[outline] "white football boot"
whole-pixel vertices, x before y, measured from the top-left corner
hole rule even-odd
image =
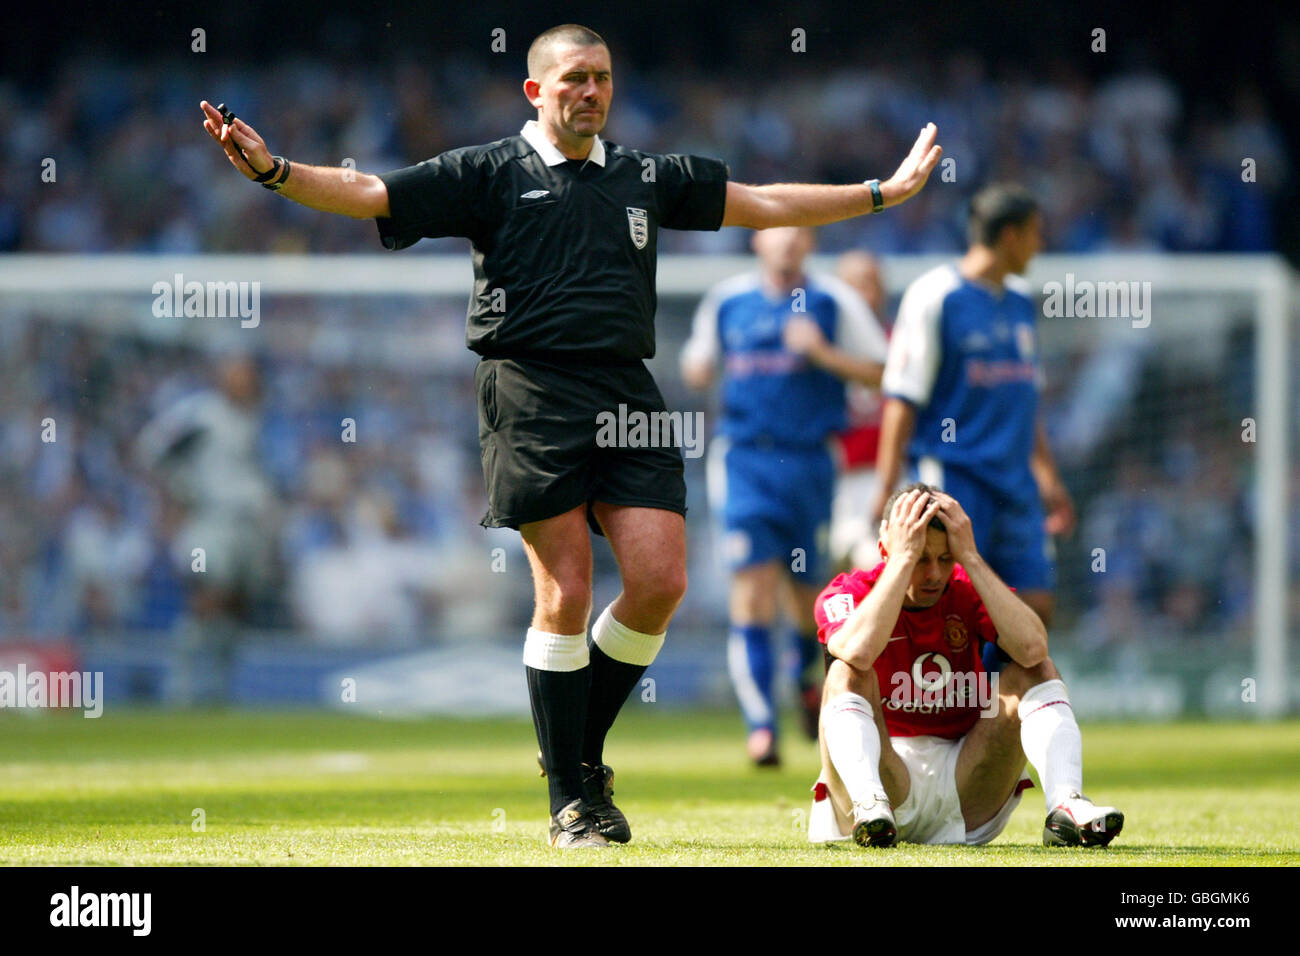
[[[1094,805],[1086,796],[1073,792],[1047,815],[1043,836],[1043,844],[1049,846],[1066,846],[1105,847],[1121,832],[1124,822],[1124,814],[1115,807]]]
[[[854,824],[852,837],[859,846],[868,847],[887,847],[895,845],[897,841],[897,825],[889,802],[881,796],[870,803],[853,803]]]

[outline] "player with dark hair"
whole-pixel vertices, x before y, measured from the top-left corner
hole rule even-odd
[[[529,48],[524,95],[537,114],[518,134],[489,144],[459,148],[383,176],[296,164],[272,155],[253,128],[203,102],[205,128],[244,176],[311,208],[376,220],[385,247],[400,250],[426,237],[461,236],[471,239],[475,282],[467,319],[467,345],[482,357],[476,372],[482,464],[489,500],[483,524],[520,530],[533,574],[535,610],[523,653],[534,721],[549,781],[552,846],[601,846],[630,839],[629,823],[612,802],[612,772],[603,762],[603,742],[624,702],[658,652],[686,586],[685,491],[680,447],[602,447],[600,418],[620,410],[662,415],[665,402],[643,362],[654,355],[656,237],[660,228],[712,230],[725,226],[821,225],[901,204],[921,189],[941,155],[931,123],[891,179],[844,186],[793,184],[750,186],[730,181],[722,161],[697,156],[647,153],[601,140],[614,91],[610,51],[599,34],[571,23],[540,34]],[[622,590],[586,634],[592,609],[592,552],[588,527],[607,536],[620,569]]]
[[[1054,572],[1049,534],[1069,534],[1075,522],[1073,505],[1057,469],[1038,410],[1041,376],[1036,347],[1037,306],[1021,276],[1042,245],[1041,216],[1035,198],[1019,185],[993,185],[982,190],[973,198],[968,224],[970,247],[960,262],[939,266],[916,279],[904,293],[892,333],[881,393],[886,396],[877,463],[880,485],[871,513],[873,521],[883,517],[882,502],[899,481],[906,460],[917,478],[956,496],[971,515],[979,536],[978,547],[997,572],[1051,626]]]
[[[1106,846],[1121,830],[1125,818],[1115,807],[1098,807],[1082,795],[1082,740],[1065,685],[1048,655],[1047,631],[1039,616],[1003,583],[979,554],[970,518],[955,499],[926,484],[913,483],[888,498],[878,546],[882,560],[875,568],[838,575],[818,598],[819,638],[826,644],[827,664],[821,731],[822,772],[815,787],[808,837],[815,842],[852,838],[862,846],[889,846],[896,842],[980,845],[1001,833],[1030,781],[1025,771],[1026,758],[1036,769],[1046,797],[1047,816],[1043,836],[1046,845]],[[981,665],[980,643],[1000,646],[1009,660],[997,675],[989,675]]]

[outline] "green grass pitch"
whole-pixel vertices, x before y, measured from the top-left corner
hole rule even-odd
[[[340,714],[111,712],[96,720],[63,714],[0,713],[0,862],[5,864],[266,865],[628,864],[779,865],[1297,865],[1300,857],[1300,720],[1274,725],[1178,723],[1147,725],[1084,724],[1085,786],[1090,795],[1126,811],[1126,830],[1107,851],[1042,848],[1042,791],[1029,790],[1002,837],[986,848],[902,846],[884,851],[809,845],[803,829],[816,770],[816,748],[803,740],[787,740],[784,768],[760,772],[745,762],[739,718],[729,713],[685,713],[632,702],[612,735],[606,758],[617,770],[616,799],[633,824],[633,843],[605,851],[561,853],[545,847],[545,784],[536,773],[531,725],[517,720],[379,721]]]

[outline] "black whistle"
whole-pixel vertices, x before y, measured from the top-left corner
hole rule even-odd
[[[232,110],[228,109],[224,103],[216,105],[217,110],[221,114],[223,122],[227,127],[233,127],[236,116]],[[230,141],[241,158],[254,172],[258,172],[252,166],[242,148],[231,137]]]

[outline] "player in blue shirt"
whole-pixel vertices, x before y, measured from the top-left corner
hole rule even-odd
[[[732,571],[728,666],[749,730],[748,753],[760,765],[778,764],[776,706],[772,697],[775,668],[771,638],[780,603],[796,631],[798,683],[810,719],[806,728],[815,739],[821,681],[806,676],[819,657],[813,603],[829,572],[827,549],[836,464],[827,441],[846,426],[846,380],[878,386],[886,352],[886,338],[874,314],[852,289],[834,276],[806,274],[802,263],[815,244],[812,229],[777,228],[754,233],[753,248],[760,261],[759,273],[734,277],[715,286],[700,303],[681,359],[684,379],[695,388],[708,388],[722,359],[721,416],[708,466],[711,503],[725,527],[725,548]]]
[[[973,199],[969,221],[969,249],[960,261],[935,268],[913,281],[903,296],[893,330],[881,391],[886,396],[878,459],[881,487],[870,514],[878,524],[884,499],[897,485],[906,460],[913,476],[958,498],[972,519],[978,549],[1007,584],[1050,626],[1053,609],[1054,558],[1049,534],[1069,534],[1075,523],[1074,509],[1047,442],[1037,401],[1042,382],[1037,352],[1037,303],[1022,275],[1042,244],[1041,217],[1035,199],[1019,185],[996,185],[985,188]]]

